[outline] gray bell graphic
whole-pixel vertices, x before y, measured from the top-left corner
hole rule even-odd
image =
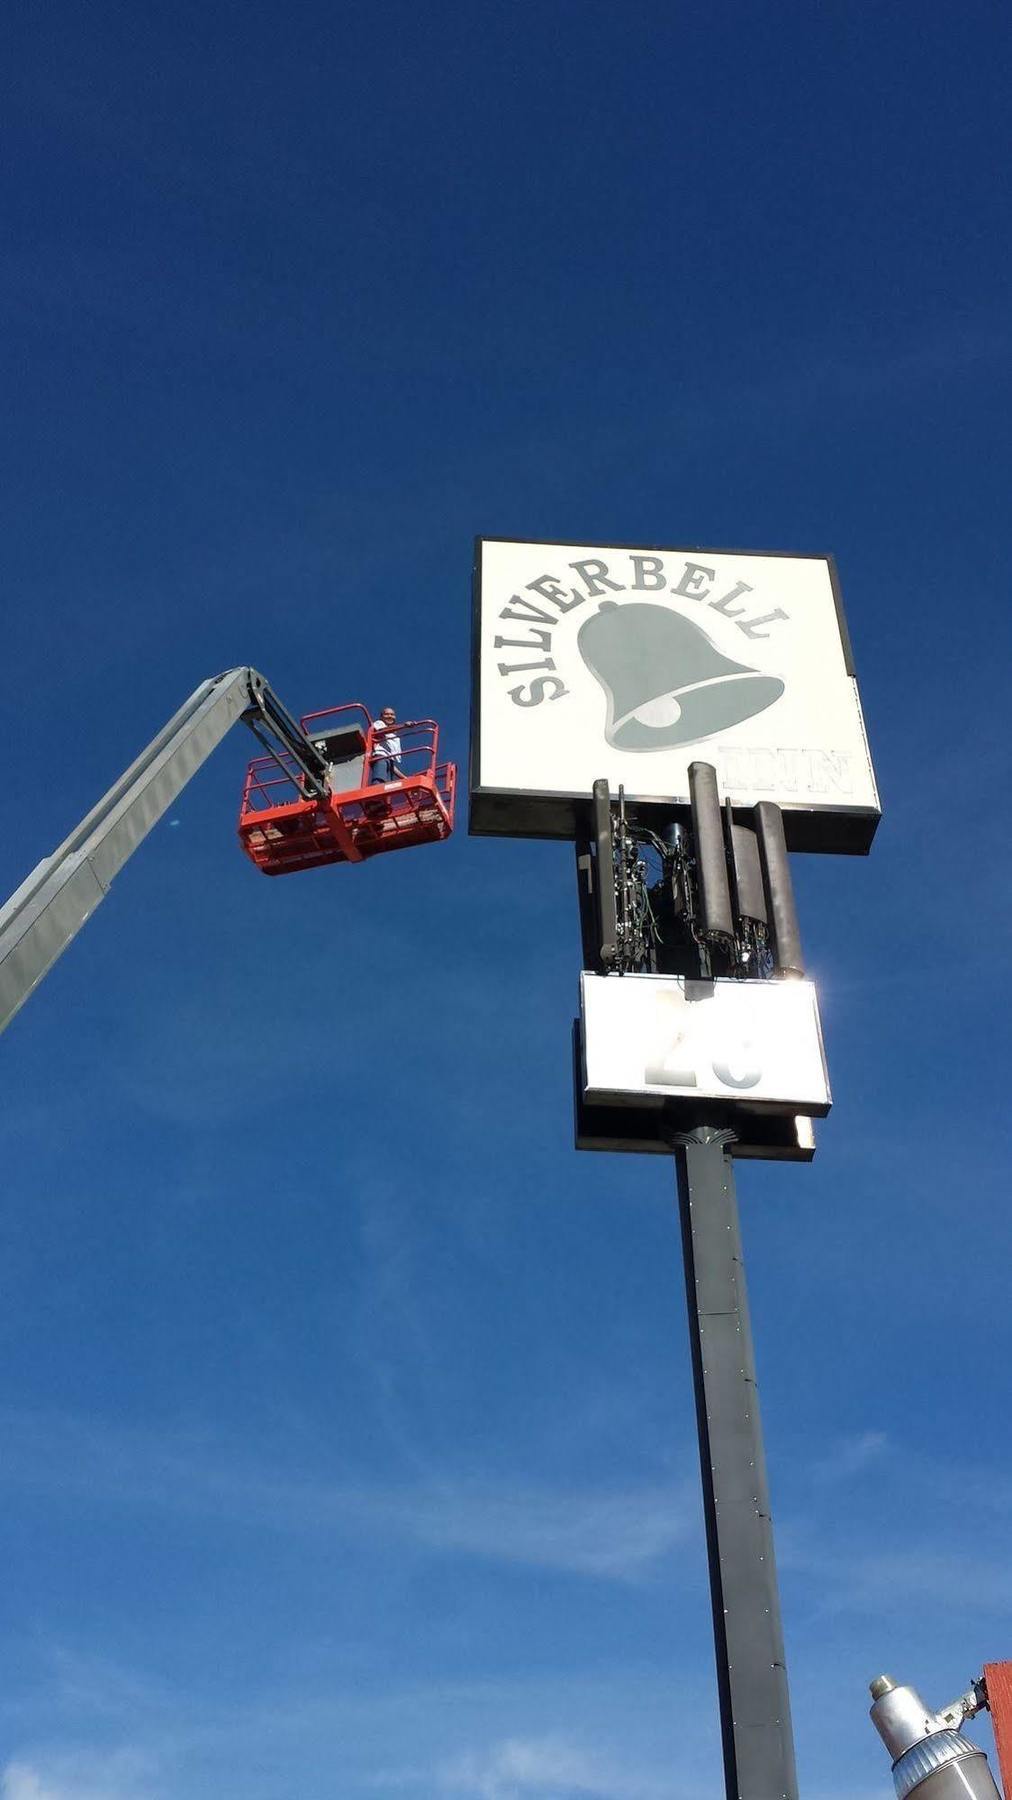
[[[666,607],[652,603],[602,601],[598,611],[582,623],[577,640],[582,659],[603,688],[607,699],[605,735],[609,744],[626,751],[647,751],[663,749],[704,738],[750,718],[775,702],[784,692],[784,682],[777,676],[761,673],[720,653],[699,625]]]

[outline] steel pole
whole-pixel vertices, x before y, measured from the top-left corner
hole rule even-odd
[[[726,1148],[730,1133],[702,1128],[681,1138],[675,1153],[704,1506],[727,1800],[797,1800],[797,1782],[770,1508],[738,1213],[731,1164]]]

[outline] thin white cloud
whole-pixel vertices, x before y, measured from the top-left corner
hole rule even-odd
[[[112,1683],[101,1712],[103,1731],[113,1730],[113,1711],[120,1706],[119,1753],[58,1754],[68,1742],[83,1746],[92,1721],[90,1709],[64,1721],[59,1691],[39,1692],[35,1709],[46,1722],[46,1752],[22,1740],[14,1765],[41,1783],[41,1794],[15,1791],[16,1800],[199,1800],[232,1793],[238,1770],[248,1800],[277,1800],[308,1793],[404,1794],[406,1800],[467,1800],[469,1791],[484,1800],[482,1785],[503,1800],[513,1787],[523,1800],[694,1800],[711,1785],[703,1776],[718,1753],[706,1722],[674,1756],[678,1739],[670,1724],[672,1670],[622,1660],[608,1670],[539,1670],[522,1677],[394,1683],[380,1676],[373,1686],[334,1668],[321,1674],[312,1692],[302,1682],[224,1702],[202,1684],[170,1694],[141,1674],[126,1677],[100,1660],[91,1674],[84,1666],[75,1671],[74,1688],[101,1700],[102,1682]],[[691,1671],[679,1683],[681,1703],[700,1716],[713,1710],[712,1680]],[[321,1789],[321,1770],[331,1771]]]
[[[437,1770],[436,1782],[440,1791],[473,1800],[563,1800],[567,1796],[579,1796],[581,1800],[676,1800],[682,1790],[654,1778],[637,1775],[616,1764],[611,1758],[558,1737],[508,1738],[480,1752],[465,1752]]]
[[[679,1544],[695,1526],[696,1504],[685,1491],[656,1487],[611,1493],[526,1491],[502,1494],[463,1489],[427,1500],[413,1522],[419,1537],[435,1548],[495,1557],[512,1562],[613,1579],[633,1579]]]
[[[135,1431],[65,1417],[9,1414],[4,1419],[6,1458],[1,1484],[82,1497],[96,1506],[166,1511],[214,1518],[287,1534],[341,1531],[362,1538],[395,1537],[435,1553],[464,1554],[511,1564],[615,1581],[637,1580],[696,1529],[698,1507],[692,1482],[618,1489],[560,1489],[534,1485],[507,1486],[450,1477],[389,1487],[328,1480],[315,1473],[273,1473],[285,1461],[280,1455],[270,1469],[236,1457],[207,1437]]]
[[[66,1788],[62,1794],[55,1788],[44,1784],[35,1770],[23,1763],[9,1763],[3,1773],[2,1792],[5,1800],[65,1800]]]
[[[815,1480],[826,1483],[852,1479],[885,1454],[888,1444],[887,1434],[879,1430],[868,1430],[840,1439],[812,1470]]]
[[[144,1760],[128,1750],[102,1758],[85,1752],[79,1755],[60,1753],[53,1756],[31,1754],[30,1758],[10,1760],[0,1774],[0,1797],[4,1800],[155,1800],[155,1790],[149,1786]]]
[[[887,1549],[877,1554],[855,1557],[844,1571],[836,1602],[838,1610],[867,1611],[881,1615],[890,1604],[919,1603],[955,1616],[961,1613],[1012,1615],[1012,1570],[1004,1553],[994,1557],[986,1552],[955,1553],[920,1542],[908,1547]]]
[[[941,1527],[934,1538],[924,1521],[904,1527],[902,1519],[870,1543],[839,1534],[814,1536],[803,1524],[792,1526],[789,1521],[777,1533],[777,1560],[781,1570],[803,1580],[818,1615],[863,1615],[880,1620],[893,1612],[906,1617],[917,1613],[951,1619],[975,1614],[1012,1618],[1012,1573],[1004,1543],[981,1542],[965,1549],[960,1532]]]

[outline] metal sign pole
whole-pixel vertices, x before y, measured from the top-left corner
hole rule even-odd
[[[676,1164],[709,1567],[727,1800],[797,1800],[797,1782],[770,1508],[738,1213],[731,1164],[725,1148],[732,1133],[701,1127],[678,1141]]]
[[[583,961],[574,1045],[575,1138],[578,1150],[676,1153],[728,1800],[798,1800],[772,1533],[738,1222],[727,1142],[741,1155],[808,1162],[816,1152],[812,1119],[826,1117],[832,1104],[814,984],[805,980],[788,851],[866,853],[881,815],[834,565],[829,558],[479,539],[476,554],[470,831],[479,834],[576,839]]]

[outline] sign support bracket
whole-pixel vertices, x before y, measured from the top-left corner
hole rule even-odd
[[[731,1133],[702,1126],[677,1140],[676,1169],[701,1470],[727,1800],[799,1800],[770,1506],[738,1211],[728,1145]]]

